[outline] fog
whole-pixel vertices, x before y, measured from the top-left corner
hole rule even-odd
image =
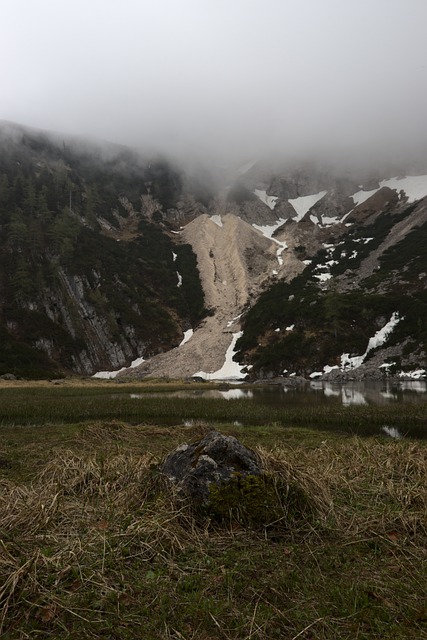
[[[51,0],[3,0],[0,33],[1,86],[0,118],[35,127],[94,137],[182,156],[190,155],[219,162],[243,161],[271,154],[366,153],[382,151],[393,154],[423,147],[427,141],[426,121],[427,105],[427,2],[423,0],[231,0]]]

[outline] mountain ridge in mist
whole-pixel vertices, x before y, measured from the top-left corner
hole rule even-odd
[[[1,223],[4,234],[1,271],[2,303],[0,314],[4,354],[16,353],[16,359],[4,359],[0,370],[25,375],[79,374],[123,367],[140,357],[148,361],[132,371],[135,377],[147,375],[190,376],[199,370],[212,371],[219,369],[231,336],[244,329],[238,345],[241,361],[253,365],[253,374],[276,374],[289,368],[276,358],[282,351],[273,347],[283,339],[284,350],[299,336],[298,354],[304,352],[304,326],[312,311],[304,304],[290,310],[300,316],[300,332],[291,337],[275,330],[293,324],[287,310],[267,303],[268,318],[264,318],[263,302],[280,290],[279,299],[307,288],[307,298],[327,314],[317,313],[324,327],[308,328],[323,346],[321,358],[311,343],[308,360],[294,362],[295,370],[303,376],[336,357],[334,343],[345,345],[345,334],[340,341],[328,331],[328,312],[332,295],[342,308],[367,301],[367,320],[362,333],[355,332],[353,350],[394,310],[410,305],[412,320],[400,323],[401,346],[396,347],[402,366],[422,361],[424,335],[416,327],[424,308],[423,253],[411,231],[415,224],[424,229],[424,208],[410,204],[403,188],[416,188],[416,182],[395,180],[400,174],[423,170],[423,163],[375,166],[352,159],[348,166],[327,161],[257,160],[226,167],[194,165],[186,168],[159,158],[141,157],[135,149],[72,139],[9,123],[0,128]],[[383,258],[379,250],[392,252],[403,238],[402,253],[409,254],[411,241],[414,254],[404,269],[411,275],[405,296],[401,291],[403,279],[393,266],[398,256]],[[334,331],[345,331],[346,314],[335,322]],[[190,329],[194,334],[184,347],[177,346]],[[257,314],[264,319],[261,327],[252,321]],[[405,322],[413,337],[404,332]],[[387,264],[385,271],[375,269]]]

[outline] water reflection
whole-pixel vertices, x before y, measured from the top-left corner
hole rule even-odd
[[[240,398],[249,399],[253,398],[253,392],[250,390],[244,390],[240,388],[236,388],[223,391],[219,391],[219,392],[223,398],[228,400],[233,399],[238,399]]]
[[[427,382],[421,381],[400,381],[399,384],[400,389],[405,390],[412,391],[418,393],[426,393],[426,388]]]
[[[323,388],[325,397],[326,396],[340,396],[341,394],[341,390],[339,389],[333,388],[331,384],[326,384],[324,388]],[[320,390],[322,387],[320,382],[320,384]]]
[[[281,384],[256,386],[250,389],[242,386],[225,389],[190,389],[168,392],[167,397],[188,398],[205,398],[235,400],[249,400],[257,402],[266,402],[270,404],[285,404],[293,406],[323,404],[339,404],[343,406],[354,405],[381,405],[423,402],[427,402],[427,381],[382,381],[354,382],[342,384],[314,380],[298,387],[287,387]],[[130,397],[137,400],[166,394],[153,392],[151,393],[131,393]]]
[[[400,439],[403,437],[402,435],[397,428],[385,425],[382,427],[382,431],[387,435],[395,439]]]
[[[235,388],[231,388],[226,390],[211,390],[213,389],[205,390],[201,389],[193,390],[183,390],[172,392],[167,392],[167,398],[182,398],[195,397],[219,399],[224,399],[228,400],[237,399],[249,399],[253,398],[254,394],[252,390],[248,389]],[[152,392],[148,393],[131,393],[130,396],[131,399],[143,400],[145,398],[152,397],[165,396],[166,394],[161,392]]]
[[[355,382],[351,383],[341,384],[318,381],[310,381],[310,388],[312,391],[321,392],[325,398],[333,398],[340,399],[342,405],[382,405],[394,403],[399,403],[423,401],[427,400],[427,381],[393,381],[385,380],[383,381]]]
[[[341,400],[343,405],[366,405],[368,404],[367,400],[362,392],[354,388],[342,387],[341,392]]]
[[[341,407],[356,405],[368,407],[373,406],[399,406],[418,403],[427,406],[427,383],[423,380],[410,381],[394,380],[355,382],[343,384],[314,380],[305,382],[296,386],[281,384],[254,385],[249,388],[244,385],[221,387],[214,389],[192,388],[191,384],[185,389],[177,391],[138,393],[129,394],[130,398],[142,403],[149,398],[197,398],[219,400],[224,399],[231,402],[236,402],[235,411],[235,418],[239,418],[244,408],[238,403],[247,402],[259,404],[262,408],[273,407],[280,410],[278,416],[282,410],[299,409],[308,409],[315,412],[322,406]],[[362,424],[355,430],[362,435],[381,434],[391,438],[398,439],[411,435],[417,437],[427,437],[426,425],[409,425],[401,432],[392,424]],[[234,419],[233,408],[229,416]],[[185,419],[183,424],[193,424]],[[124,398],[121,394],[116,398]]]

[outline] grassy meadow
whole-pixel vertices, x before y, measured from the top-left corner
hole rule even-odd
[[[5,382],[0,389],[0,638],[86,638],[164,640],[295,640],[427,639],[427,440],[394,440],[383,437],[360,437],[350,433],[366,424],[391,424],[404,432],[407,421],[426,429],[426,404],[400,407],[310,407],[281,411],[238,400],[226,401],[151,396],[153,391],[178,389],[177,383],[124,384],[88,381],[68,381],[62,384]],[[232,508],[219,520],[213,512],[196,511],[164,482],[155,465],[177,445],[200,438],[215,425],[223,432],[235,436],[257,452],[276,491],[276,509],[249,523],[241,508]],[[289,486],[298,489],[291,514],[287,501]],[[130,393],[148,394],[141,402],[130,399]]]

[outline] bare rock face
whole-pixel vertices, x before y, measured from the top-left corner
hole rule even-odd
[[[213,482],[218,487],[237,477],[257,476],[261,475],[262,471],[260,464],[254,452],[248,449],[232,436],[226,436],[212,430],[204,438],[191,444],[182,444],[169,454],[160,466],[160,471],[164,474],[178,487],[179,491],[191,499],[194,504],[209,504],[210,486]]]
[[[396,191],[387,187],[383,187],[365,201],[354,208],[346,220],[346,222],[362,224],[371,224],[387,206],[396,207],[399,202],[399,197]]]

